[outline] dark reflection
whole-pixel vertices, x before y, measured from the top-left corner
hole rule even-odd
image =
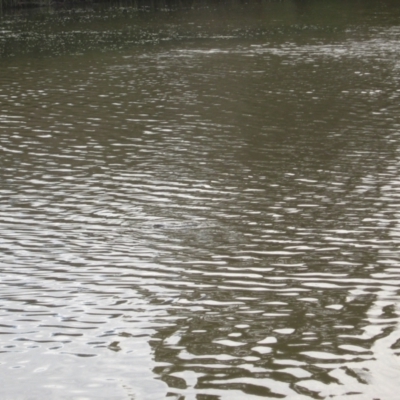
[[[297,11],[300,15],[303,15],[307,13],[309,8],[309,0],[293,0],[295,6]]]
[[[39,57],[45,57],[71,54],[78,55],[89,52],[103,52],[128,50],[140,46],[174,43],[199,42],[216,38],[233,38],[268,42],[272,38],[278,42],[287,38],[294,40],[312,40],[323,39],[326,29],[339,40],[345,32],[348,19],[352,18],[354,24],[360,23],[359,29],[365,27],[362,19],[366,16],[374,19],[374,13],[378,12],[389,21],[395,21],[399,12],[397,7],[389,2],[340,2],[335,5],[328,1],[317,2],[304,0],[282,1],[250,1],[244,4],[239,0],[197,2],[168,0],[140,1],[135,2],[87,5],[75,8],[67,3],[61,8],[56,5],[49,9],[40,8],[31,12],[25,10],[7,11],[0,21],[0,27],[5,34],[0,39],[0,57],[6,58],[24,54]],[[48,29],[56,33],[49,36]],[[304,20],[306,14],[310,20]]]

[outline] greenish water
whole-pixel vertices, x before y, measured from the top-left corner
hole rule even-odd
[[[57,4],[45,9],[6,11],[0,18],[0,340],[1,400],[50,399],[194,399],[199,400],[260,398],[394,400],[399,390],[400,190],[400,100],[400,6],[394,1],[289,1],[233,2],[156,3],[146,8],[137,4],[96,5],[80,8]]]

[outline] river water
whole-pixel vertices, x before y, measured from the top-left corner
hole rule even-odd
[[[153,7],[130,4],[70,8],[61,4],[35,10],[13,10],[0,16],[0,377],[1,400],[53,399],[170,400],[257,399],[261,398],[395,400],[400,389],[400,221],[400,7],[396,1],[286,1],[175,4],[153,3]]]

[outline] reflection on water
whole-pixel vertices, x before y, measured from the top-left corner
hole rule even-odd
[[[0,114],[1,177],[0,196],[1,324],[0,332],[1,398],[120,399],[194,399],[309,398],[394,399],[399,388],[399,235],[399,80],[400,28],[391,22],[399,7],[382,4],[346,5],[339,9],[330,2],[288,2],[267,2],[244,9],[240,4],[142,13],[134,9],[84,9],[72,11],[64,10],[4,15],[0,22],[1,39]]]

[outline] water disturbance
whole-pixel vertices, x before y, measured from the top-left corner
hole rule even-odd
[[[0,15],[0,342],[1,400],[47,399],[170,400],[257,399],[261,398],[316,399],[395,400],[400,389],[400,302],[400,8],[396,2],[320,1],[286,1],[279,2],[165,4],[144,8],[134,4],[70,8],[60,5],[34,10],[13,10]]]

